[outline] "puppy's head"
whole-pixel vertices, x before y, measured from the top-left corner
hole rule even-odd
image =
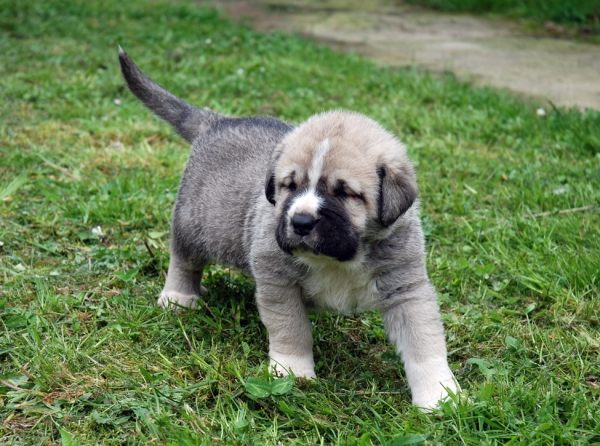
[[[404,146],[376,122],[358,113],[339,111],[334,111],[314,116],[287,135],[275,152],[267,175],[265,191],[267,198],[275,207],[275,216],[279,220],[276,236],[277,241],[282,250],[300,257],[322,255],[342,262],[352,260],[359,251],[366,234],[385,230],[412,206],[417,196],[417,186],[412,164],[407,158]]]

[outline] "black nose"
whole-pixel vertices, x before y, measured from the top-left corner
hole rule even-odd
[[[313,217],[308,215],[303,215],[294,215],[291,220],[294,231],[297,234],[303,236],[310,234],[310,233],[316,224],[317,220]]]

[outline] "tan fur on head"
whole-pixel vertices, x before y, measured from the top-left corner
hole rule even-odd
[[[406,194],[410,196],[404,211],[412,204],[417,194],[416,180],[412,164],[407,156],[404,145],[372,119],[358,113],[338,110],[323,113],[310,118],[285,137],[275,153],[276,164],[274,168],[276,215],[281,216],[282,206],[289,192],[286,186],[293,181],[298,188],[305,187],[313,179],[308,177],[313,161],[324,141],[328,142],[329,148],[324,158],[322,168],[318,172],[326,182],[326,189],[331,195],[342,181],[347,194],[352,197],[361,196],[361,200],[348,200],[347,206],[354,225],[362,230],[366,227],[368,219],[379,218],[379,210],[385,200],[381,195],[381,181],[380,174],[382,167],[386,173],[388,186],[395,184],[400,188],[408,188]],[[384,226],[389,226],[402,212],[396,209],[395,216],[388,217]]]

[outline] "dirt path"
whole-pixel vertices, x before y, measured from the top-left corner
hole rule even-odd
[[[535,37],[522,33],[517,26],[509,22],[469,16],[444,14],[407,6],[392,0],[256,0],[252,1],[216,0],[231,18],[249,18],[249,24],[259,31],[279,29],[300,34],[317,40],[326,42],[339,49],[350,49],[380,62],[399,65],[416,65],[435,71],[451,70],[460,78],[482,85],[490,85],[503,88],[522,94],[539,97],[543,104],[547,99],[558,105],[600,109],[600,46],[565,40]]]

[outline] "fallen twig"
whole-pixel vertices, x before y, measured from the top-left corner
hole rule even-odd
[[[92,362],[97,365],[101,367],[105,367],[104,365],[95,360],[91,357],[89,355],[85,354],[84,356],[85,356]]]
[[[384,391],[380,392],[366,391],[355,391],[343,390],[343,392],[337,392],[337,394],[346,394],[351,393],[355,395],[402,395],[408,393],[404,391]]]
[[[596,206],[585,206],[583,207],[573,208],[556,211],[550,211],[533,214],[529,214],[524,217],[528,218],[533,218],[562,214],[566,214],[570,213],[588,211],[593,210],[599,208]]]
[[[167,274],[165,270],[160,268],[160,265],[158,260],[155,256],[146,239],[143,239],[143,242],[147,250],[155,265],[155,267],[161,271],[165,279],[167,278]]]
[[[208,312],[212,315],[213,319],[217,320],[217,318],[210,308],[207,302],[206,301],[202,301],[204,302],[204,305]]]
[[[40,392],[33,390],[21,388],[12,384],[7,381],[3,379],[0,379],[0,383],[1,383],[5,386],[17,391],[22,391],[35,396],[46,396],[46,394],[42,392]]]
[[[143,239],[143,242],[151,258],[155,261],[156,261],[155,255],[154,254],[146,240],[147,239]]]
[[[186,341],[190,350],[190,351],[194,352],[195,350],[194,346],[193,345],[188,337],[186,332],[181,321],[182,320],[179,320],[179,324],[182,330],[182,331],[184,338]]]
[[[44,163],[53,168],[58,170],[64,175],[69,178],[73,180],[78,181],[81,179],[74,175],[69,171],[69,170],[50,161],[40,154],[37,154],[38,157],[44,161]]]

